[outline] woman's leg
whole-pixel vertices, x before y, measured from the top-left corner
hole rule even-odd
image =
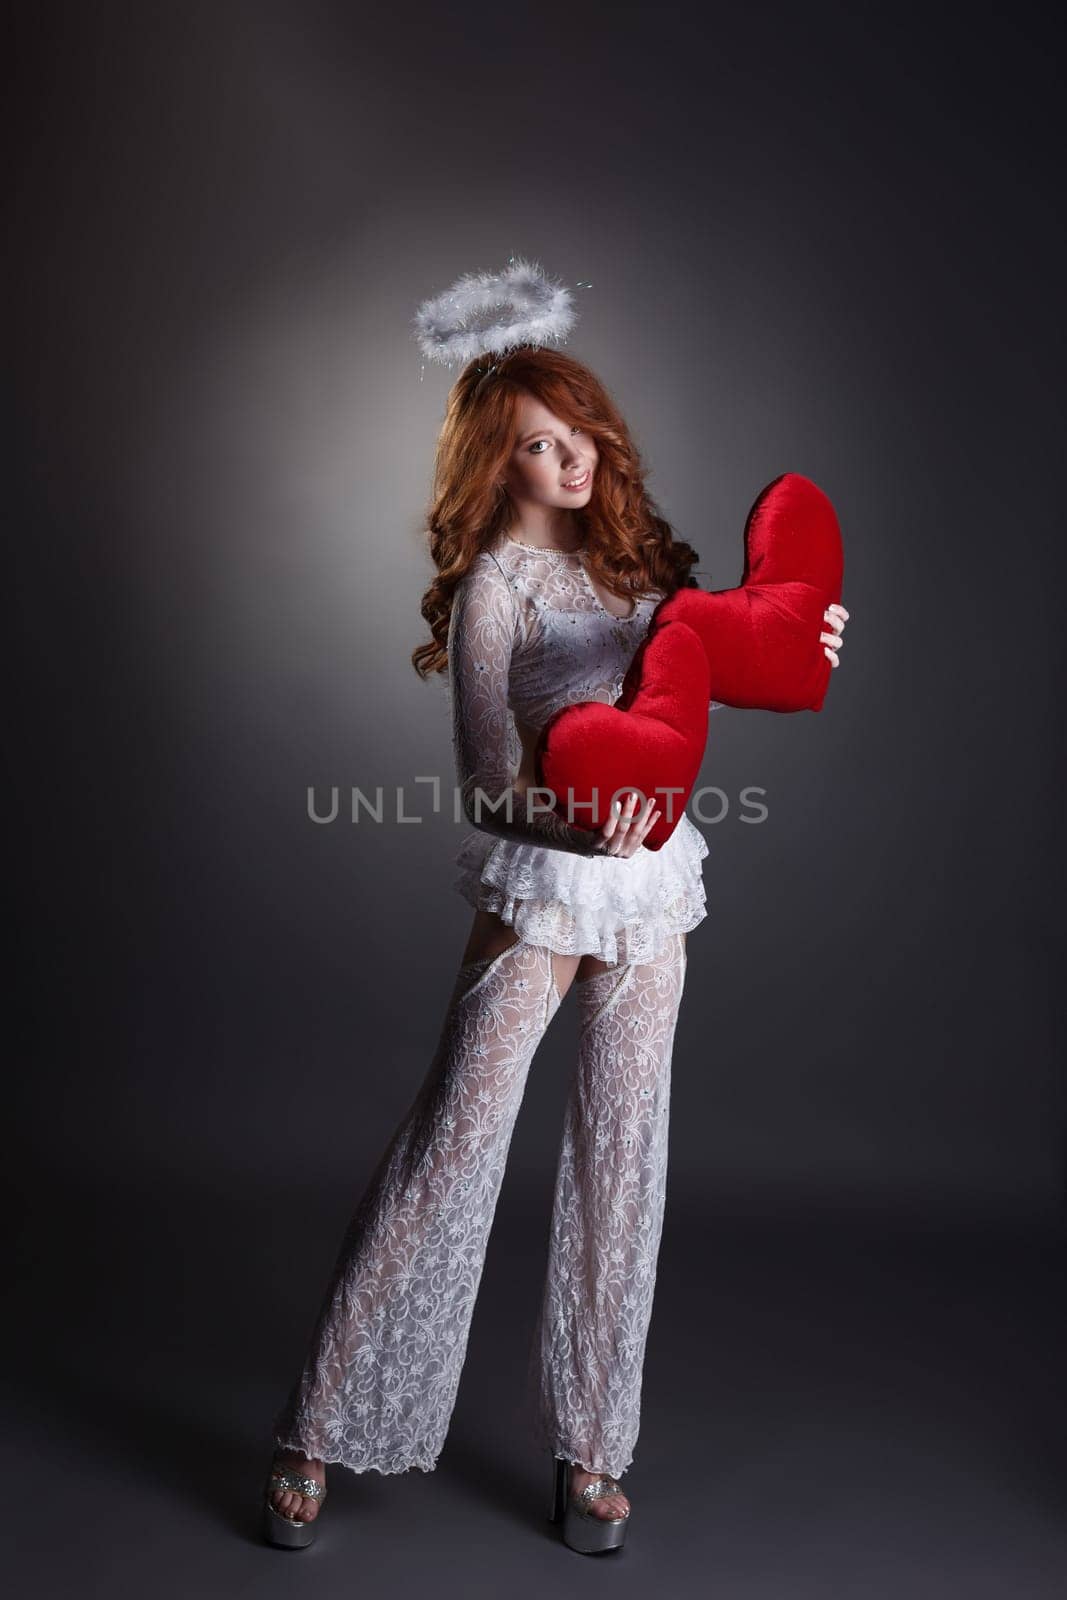
[[[494,913],[479,909],[475,914],[462,960],[465,965],[489,958],[497,954],[517,939],[514,929]],[[587,956],[569,955],[552,952],[552,961],[555,983],[560,999],[564,998],[583,962],[593,959]]]
[[[649,962],[611,966],[583,961],[574,985],[579,1007],[579,1057],[565,1116],[553,1207],[545,1291],[531,1350],[529,1376],[537,1429],[543,1445],[590,1473],[618,1477],[630,1466],[639,1423],[641,1377],[665,1202],[671,1062],[674,1035],[686,969],[685,935],[676,933]],[[629,1508],[620,1494],[593,1502],[602,1515],[619,1515]],[[575,1475],[576,1490],[589,1480]]]
[[[550,950],[518,941],[511,929],[504,947],[461,963],[435,1053],[426,1077],[373,1174],[344,1238],[300,1377],[274,1424],[278,1450],[298,1453],[303,1459],[386,1473],[435,1468],[453,1409],[489,1232],[530,1061],[560,1002]],[[301,1516],[314,1516],[315,1502],[305,1496]],[[279,1510],[296,1510],[289,1499],[278,1495]]]

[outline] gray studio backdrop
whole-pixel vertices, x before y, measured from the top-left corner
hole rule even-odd
[[[255,1175],[358,1189],[428,1065],[471,915],[450,884],[461,825],[431,810],[417,774],[454,782],[446,693],[410,668],[431,564],[418,530],[450,374],[422,366],[409,326],[416,303],[466,271],[527,254],[575,288],[581,318],[568,347],[603,376],[633,427],[663,513],[699,551],[703,587],[739,581],[743,516],[760,487],[783,469],[808,473],[834,498],[844,530],[849,629],[821,714],[714,713],[702,780],[728,796],[727,816],[706,824],[708,918],[689,938],[689,975],[675,1051],[671,1181],[675,1205],[1050,1214],[1062,1199],[1060,1108],[1051,1060],[1057,857],[1051,589],[1034,580],[1057,534],[1050,478],[1061,425],[1052,388],[1059,354],[1047,324],[1060,235],[1041,203],[1043,51],[1005,20],[1015,85],[1031,74],[1033,117],[1024,130],[991,93],[994,53],[957,38],[918,55],[897,44],[893,15],[841,7],[773,15],[579,8],[528,14],[237,3],[218,8],[38,8],[27,28],[26,156],[16,195],[27,534],[19,618],[32,663],[22,803],[33,886],[24,941],[43,1000],[31,1017],[29,1154],[73,1174],[162,1173],[236,1186]],[[550,1181],[575,1034],[568,1005],[536,1057],[506,1182]],[[385,789],[388,821],[314,825],[305,808],[308,787]],[[747,784],[765,789],[766,822],[746,825],[738,797]],[[396,786],[420,823],[396,821]]]

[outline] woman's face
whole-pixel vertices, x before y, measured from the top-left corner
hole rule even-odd
[[[590,499],[598,457],[595,441],[589,433],[560,419],[531,394],[525,392],[520,396],[517,418],[516,442],[507,464],[504,482],[517,505],[524,501],[552,507],[571,509],[587,505]]]

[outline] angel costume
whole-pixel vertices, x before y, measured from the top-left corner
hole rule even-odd
[[[629,616],[613,616],[594,589],[581,552],[565,553],[527,545],[502,535],[491,550],[483,552],[459,587],[453,607],[449,651],[452,668],[454,736],[457,772],[465,802],[479,789],[494,800],[513,783],[522,756],[514,717],[539,731],[562,706],[592,700],[617,701],[630,660],[645,636],[659,597],[637,599]],[[471,904],[496,912],[527,941],[565,954],[590,953],[607,963],[644,960],[661,948],[672,933],[691,931],[706,915],[700,862],[709,853],[706,840],[685,814],[660,851],[641,849],[629,858],[586,855],[593,836],[551,814],[533,815],[526,827],[525,807],[516,804],[512,814],[522,825],[493,840],[484,830],[494,823],[489,805],[482,804],[482,828],[464,838],[455,861],[460,871],[455,886]]]
[[[575,982],[580,1040],[557,1166],[543,1298],[529,1353],[529,1399],[534,1433],[553,1455],[617,1479],[632,1462],[639,1421],[641,1377],[664,1211],[672,1045],[686,968],[685,934],[707,915],[700,866],[709,846],[685,815],[660,851],[640,849],[630,858],[589,855],[595,835],[552,814],[493,808],[515,780],[522,752],[514,717],[537,729],[565,704],[597,699],[613,703],[658,601],[637,598],[629,615],[613,616],[594,587],[583,554],[527,545],[501,533],[477,558],[455,591],[448,644],[455,764],[470,831],[458,847],[456,887],[471,904],[498,912],[517,940],[495,957],[461,964],[428,1072],[372,1175],[345,1235],[301,1372],[274,1426],[275,1444],[359,1471],[434,1470],[451,1418],[498,1193],[530,1063],[562,999],[553,974],[552,953],[594,954],[610,968]]]

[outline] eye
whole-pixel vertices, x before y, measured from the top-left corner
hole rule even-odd
[[[544,439],[533,442],[529,447],[528,453],[533,453],[540,454],[545,452],[537,448],[540,444],[548,445],[550,441]],[[577,425],[572,425],[570,430],[572,434],[584,431]]]

